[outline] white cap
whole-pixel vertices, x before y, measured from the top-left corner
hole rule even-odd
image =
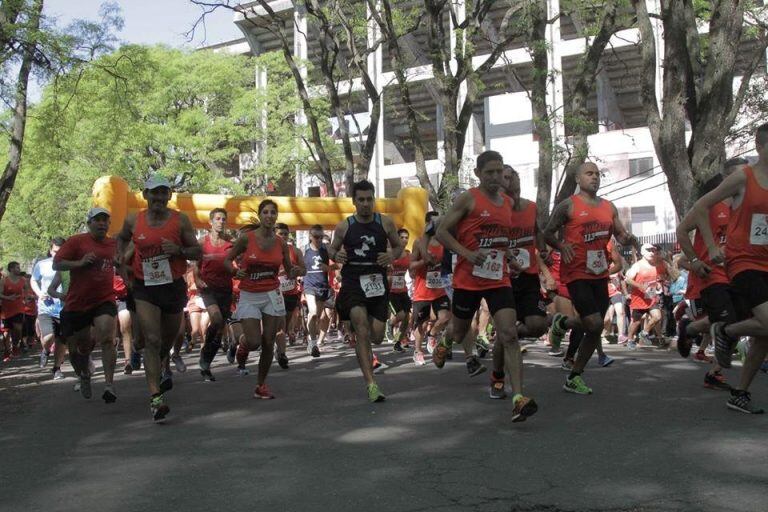
[[[171,185],[168,179],[163,176],[159,174],[152,174],[146,181],[144,186],[144,190],[152,190],[161,187],[165,187],[171,189]]]
[[[88,210],[86,217],[86,222],[88,222],[94,218],[96,216],[102,214],[106,214],[107,216],[111,216],[110,212],[106,209],[101,207],[94,207]]]

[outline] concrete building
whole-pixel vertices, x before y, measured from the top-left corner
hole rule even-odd
[[[602,61],[595,89],[587,103],[595,129],[589,139],[590,157],[603,171],[603,196],[615,202],[623,219],[638,236],[674,231],[676,216],[650,136],[639,94],[641,69],[638,29],[628,29],[615,35]],[[537,181],[538,143],[532,134],[531,104],[526,92],[532,69],[531,58],[521,39],[509,45],[497,63],[483,79],[483,90],[474,110],[467,137],[464,171],[459,175],[463,185],[470,185],[474,178],[471,173],[475,156],[486,149],[498,150],[520,173],[524,197],[535,198]],[[386,48],[380,45],[370,56],[368,64],[375,83],[384,96],[382,121],[377,134],[375,157],[368,175],[380,195],[394,197],[401,186],[417,185],[413,150]],[[579,35],[580,21],[560,14],[560,0],[548,0],[548,18],[556,18],[548,30],[550,76],[554,77],[548,91],[548,101],[554,113],[553,136],[564,147],[569,137],[562,119],[569,114],[568,87],[575,79],[577,59],[585,50],[585,39]],[[426,29],[403,38],[403,46],[414,64],[407,73],[413,84],[414,102],[422,120],[420,130],[426,144],[429,175],[435,184],[440,179],[443,155],[441,148],[442,126],[433,86],[430,61],[424,53]],[[218,50],[255,55],[280,49],[280,42],[265,29],[257,27],[252,20],[267,15],[261,7],[252,2],[242,5],[246,14],[237,14],[234,20],[245,38],[213,47]],[[290,43],[297,58],[314,62],[319,53],[317,38],[306,14],[289,0],[274,0],[269,3],[273,11],[288,21]],[[315,195],[322,193],[319,181],[311,176],[300,176],[295,185],[297,195]],[[346,121],[352,130],[357,124],[364,132],[370,119],[367,101],[358,101],[353,113],[357,123]],[[498,27],[508,8],[508,2],[499,1],[488,14],[487,27]],[[477,48],[476,62],[483,62],[492,48],[487,40],[471,41]],[[269,77],[257,71],[257,86],[268,85]],[[659,0],[647,0],[650,11],[659,12]],[[553,190],[561,178],[561,165],[555,172]],[[369,41],[376,37],[377,28],[371,25]],[[661,67],[657,73],[657,90],[661,90]],[[242,162],[245,166],[252,155],[243,155]],[[331,119],[332,127],[338,127],[339,119]],[[653,28],[660,33],[660,22],[656,21]],[[352,90],[361,90],[353,82]]]

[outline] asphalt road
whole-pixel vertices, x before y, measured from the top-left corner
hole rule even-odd
[[[88,402],[72,390],[73,377],[57,383],[36,367],[31,356],[0,367],[0,510],[7,511],[323,511],[672,511],[768,511],[768,415],[750,416],[725,409],[726,393],[703,388],[704,365],[679,359],[676,353],[608,347],[616,362],[608,368],[589,367],[584,379],[595,390],[593,396],[577,396],[561,391],[564,373],[542,347],[531,347],[525,358],[527,393],[539,402],[539,413],[524,423],[510,423],[511,400],[493,401],[487,397],[488,374],[469,379],[460,354],[442,370],[412,365],[409,355],[391,353],[391,344],[376,349],[381,359],[391,366],[377,379],[388,398],[383,404],[369,404],[353,350],[338,344],[328,347],[320,359],[311,361],[299,348],[289,353],[292,366],[287,372],[274,365],[269,382],[278,399],[269,401],[250,398],[255,384],[255,356],[248,365],[253,374],[243,378],[219,355],[215,364],[217,383],[202,382],[195,367],[197,352],[185,357],[191,370],[175,376],[175,387],[167,396],[172,412],[166,425],[155,425],[150,418],[143,372],[117,377],[118,402],[108,406],[99,399],[103,384],[99,373],[94,381],[94,398]],[[760,373],[752,391],[756,401],[768,407],[768,376]],[[727,376],[736,380],[737,366]]]

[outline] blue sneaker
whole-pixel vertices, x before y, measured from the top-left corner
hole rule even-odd
[[[627,348],[630,350],[636,350],[637,348],[637,344],[635,340],[634,339],[630,339],[627,343]]]
[[[133,370],[138,370],[141,368],[142,358],[141,354],[137,351],[134,351],[131,356],[131,366]]]
[[[598,358],[598,364],[602,367],[606,367],[613,363],[614,361],[615,360],[606,354],[600,354]]]

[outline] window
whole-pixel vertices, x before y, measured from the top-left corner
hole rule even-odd
[[[631,207],[631,220],[632,224],[647,222],[656,222],[655,210],[655,206],[645,206],[641,207]]]
[[[632,159],[629,160],[630,176],[631,177],[643,175],[649,175],[654,167],[653,158],[651,157],[642,158]]]
[[[307,196],[310,197],[321,197],[321,191],[319,186],[309,186],[307,190]]]
[[[396,198],[399,191],[402,187],[402,181],[400,177],[394,178],[384,179],[384,198]]]

